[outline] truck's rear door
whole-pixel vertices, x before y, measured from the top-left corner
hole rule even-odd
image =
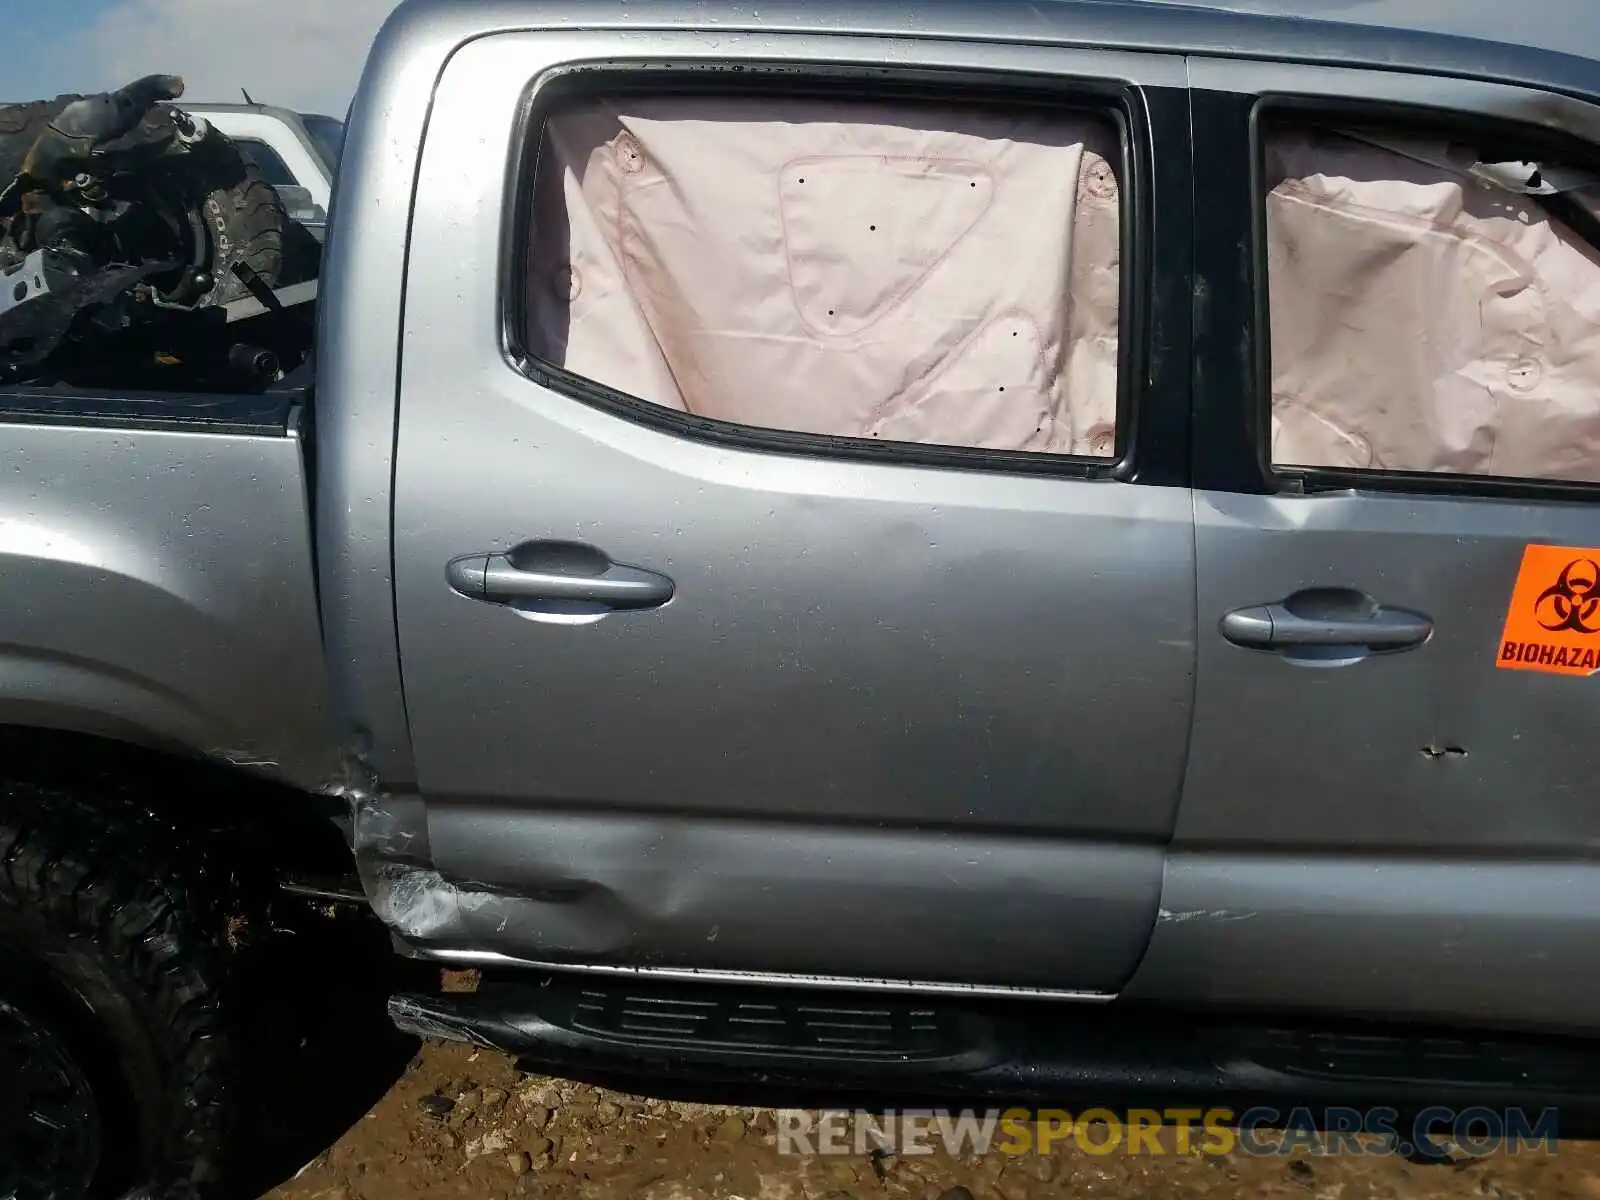
[[[514,34],[480,38],[455,53],[437,88],[421,165],[408,270],[395,513],[397,607],[405,690],[433,860],[446,877],[502,897],[438,936],[523,959],[1113,993],[1138,961],[1154,919],[1189,731],[1195,632],[1191,498],[1187,488],[1188,130],[1182,59],[846,36]],[[695,70],[759,53],[739,76]]]
[[[1197,271],[1215,283],[1201,354],[1196,490],[1200,663],[1192,753],[1165,908],[1209,919],[1162,922],[1140,983],[1167,997],[1476,1020],[1582,1021],[1596,999],[1591,953],[1600,903],[1594,680],[1600,660],[1600,257],[1581,232],[1600,195],[1579,185],[1593,174],[1600,108],[1535,90],[1401,74],[1194,61],[1197,158],[1213,165],[1197,236]],[[1238,246],[1256,247],[1252,271],[1239,273]]]

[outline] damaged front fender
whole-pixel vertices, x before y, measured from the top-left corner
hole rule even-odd
[[[351,806],[351,843],[360,881],[372,910],[397,937],[406,940],[458,946],[471,942],[466,918],[494,899],[491,894],[462,887],[445,879],[433,866],[429,844],[426,806],[420,797],[379,794],[348,784],[342,791]]]
[[[362,882],[374,911],[401,938],[434,942],[467,940],[466,916],[495,899],[489,894],[463,890],[445,879],[435,870],[390,863],[378,863],[361,873]]]

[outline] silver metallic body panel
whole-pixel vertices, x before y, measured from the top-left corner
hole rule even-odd
[[[1508,9],[1494,0],[1352,0],[1227,0],[1214,6],[1233,13],[1416,34],[1438,34],[1569,54],[1585,54],[1600,44],[1600,9],[1587,0],[1532,0],[1517,7],[1515,20],[1507,20]],[[1153,5],[1208,7],[1204,0],[1143,0]],[[1314,40],[1317,31],[1307,29],[1303,36]]]
[[[325,276],[332,281],[322,304],[319,492],[331,500],[319,512],[319,565],[330,654],[342,665],[333,680],[346,744],[367,757],[377,776],[403,785],[415,779],[396,644],[390,541],[401,299],[413,213],[410,201],[436,80],[457,48],[489,34],[532,29],[611,31],[603,44],[638,54],[661,48],[661,31],[675,31],[709,58],[784,54],[770,39],[780,34],[862,34],[883,39],[887,61],[916,65],[945,38],[984,44],[986,59],[1001,67],[1042,47],[1080,46],[1103,55],[1122,50],[1362,63],[1403,82],[1393,69],[1409,60],[1442,73],[1534,81],[1594,79],[1594,63],[1571,52],[1595,41],[1584,33],[1600,16],[1588,0],[1530,0],[1504,28],[1500,6],[1405,0],[1246,0],[1219,6],[1182,0],[1043,0],[778,0],[762,4],[669,0],[407,0],[389,17],[376,41],[355,100],[331,218]],[[1500,39],[1497,65],[1484,56],[1485,37]],[[733,38],[751,34],[737,51]]]
[[[733,900],[770,914],[756,871],[793,882],[785,855],[843,845],[856,877],[789,905],[821,905],[859,965],[866,941],[842,910],[864,887],[898,913],[927,878],[926,903],[995,917],[992,968],[961,938],[958,969],[990,979],[1028,977],[995,883],[1015,865],[1024,900],[1103,903],[1132,915],[1161,842],[1176,834],[1150,948],[1126,993],[1160,1001],[1596,1028],[1595,902],[1592,727],[1568,680],[1495,670],[1491,659],[1520,540],[1591,542],[1589,510],[1578,506],[1368,496],[1199,497],[1199,631],[1171,552],[1190,513],[1124,488],[792,459],[687,442],[539,389],[503,362],[496,292],[521,87],[559,54],[537,26],[565,30],[569,57],[782,57],[828,33],[882,34],[872,54],[913,67],[954,57],[1000,67],[1054,66],[1049,47],[1087,47],[1091,74],[1127,50],[1249,56],[1255,64],[1194,59],[1194,86],[1380,96],[1466,107],[1593,132],[1577,94],[1592,89],[1599,8],[1576,0],[1532,0],[1506,23],[1503,6],[1400,0],[1240,0],[1228,8],[1183,3],[919,2],[708,4],[660,0],[411,0],[385,27],[357,101],[335,214],[323,335],[321,568],[344,727],[390,784],[422,779],[439,865],[485,878],[410,890],[414,901],[477,895],[505,921],[455,914],[425,934],[394,908],[379,910],[445,957],[627,959],[635,926],[699,962],[846,971],[792,915],[783,945],[763,947]],[[577,626],[545,625],[450,594],[443,563],[533,536],[576,537],[673,576],[680,593],[668,608]],[[1435,617],[1438,636],[1419,652],[1315,671],[1223,643],[1216,625],[1228,608],[1272,602],[1315,582],[1346,584]],[[1199,643],[1199,709],[1185,805],[1176,813],[1171,738],[1185,707],[1172,675]],[[1123,960],[1066,911],[1052,971],[1109,980]],[[984,903],[928,874],[951,845],[1002,848],[982,878]],[[1136,685],[1157,698],[1153,738],[1107,716]],[[1024,643],[1041,670],[1009,689]],[[927,979],[920,948],[893,969]],[[981,659],[955,656],[985,622]],[[402,642],[415,756],[399,679]],[[433,110],[416,212],[409,206]],[[567,871],[568,894],[536,890]],[[1094,643],[1064,637],[1091,620]],[[1375,70],[1308,70],[1313,61]]]
[[[534,945],[546,960],[629,965],[692,965],[695,969],[939,982],[999,980],[1016,987],[1058,988],[1068,979],[1084,990],[1114,991],[1135,967],[1153,918],[1163,865],[1160,848],[1103,845],[1020,835],[707,818],[585,810],[455,804],[433,806],[428,823],[433,859],[461,879],[451,925],[434,925],[436,906],[394,914],[405,935],[434,947],[525,953]]]
[[[1429,41],[1487,39],[1500,46],[1526,48],[1579,64],[1590,47],[1600,44],[1600,11],[1587,0],[1529,0],[1518,8],[1518,21],[1506,23],[1502,6],[1482,0],[1232,0],[780,0],[756,3],[732,0],[407,0],[390,21],[393,35],[386,44],[419,61],[434,55],[442,43],[458,45],[482,35],[520,29],[617,30],[653,39],[653,31],[688,31],[715,38],[738,32],[860,35],[889,38],[946,39],[1037,46],[1075,45],[1105,49],[1312,59],[1346,56],[1340,35],[1372,33],[1371,47],[1390,46],[1390,51],[1369,65],[1397,64],[1402,54],[1427,48]]]
[[[1183,844],[1367,847],[1478,857],[1525,851],[1590,855],[1600,849],[1600,813],[1588,800],[1600,763],[1586,680],[1496,669],[1500,637],[1525,544],[1600,545],[1600,512],[1592,503],[1430,494],[1420,490],[1265,496],[1201,493],[1196,496],[1197,587],[1201,632],[1195,724],[1177,840]],[[1314,588],[1352,588],[1386,606],[1421,613],[1434,621],[1433,637],[1418,649],[1342,665],[1314,667],[1227,644],[1217,629],[1225,613]],[[1453,111],[1555,123],[1600,145],[1600,106],[1500,85],[1454,81],[1430,90],[1427,81],[1398,75],[1201,59],[1190,63],[1194,86],[1254,93],[1448,105]]]
[[[458,950],[431,948],[414,955],[433,961],[470,967],[508,967],[600,977],[607,979],[640,979],[791,988],[800,987],[861,993],[904,993],[972,999],[1024,999],[1070,1002],[1076,1004],[1105,1004],[1115,999],[1115,994],[1064,989],[1038,989],[854,976],[804,975],[781,974],[768,972],[659,967],[640,967],[521,959],[488,951]]]
[[[1452,78],[1434,74],[1404,74],[1400,72],[1193,56],[1187,59],[1190,87],[1200,90],[1228,91],[1251,95],[1306,98],[1331,101],[1361,100],[1387,103],[1413,110],[1436,108],[1448,113],[1472,114],[1563,130],[1600,146],[1600,103],[1537,88],[1466,78]]]
[[[573,888],[616,893],[610,933],[576,910],[565,928],[545,903],[485,926],[505,954],[649,954],[671,966],[755,967],[1095,989],[1117,986],[1141,950],[1156,903],[1158,855],[1108,843],[1164,840],[1172,826],[1188,725],[1193,647],[1191,504],[1184,489],[784,455],[719,445],[640,424],[541,387],[516,370],[501,351],[506,166],[518,152],[523,96],[545,67],[575,61],[712,61],[755,54],[824,61],[1105,74],[1109,60],[1057,51],[868,40],[657,34],[634,48],[614,37],[553,33],[483,37],[454,56],[436,92],[419,182],[408,277],[396,498],[397,613],[419,784],[440,823],[467,800],[519,815],[508,835],[432,843],[442,874],[538,894],[550,872],[568,872]],[[622,563],[669,575],[677,592],[663,609],[612,614],[589,624],[553,622],[463,598],[446,585],[445,564],[461,554],[502,553],[529,539],[584,540]],[[945,888],[960,889],[966,937],[897,935],[891,971],[873,934],[826,933],[802,912],[858,911],[893,928]],[[684,831],[681,856],[634,835],[617,850],[634,884],[615,883],[584,851],[590,838],[547,815],[551,806],[629,812],[624,828]],[[735,844],[693,834],[691,814],[730,820],[782,817],[806,825],[739,834],[775,848],[748,865],[790,863],[790,885],[707,868]],[[1112,58],[1110,71],[1181,83],[1180,62]],[[750,922],[787,906],[797,915],[786,937]],[[692,893],[659,909],[643,899],[670,885]]]
[[[1267,496],[775,454],[682,436],[542,388],[509,362],[502,330],[512,177],[535,79],[560,64],[820,62],[1111,78],[1152,86],[1391,100],[1555,125],[1600,143],[1600,8],[1587,0],[1531,0],[1517,7],[1427,0],[1112,0],[775,0],[755,5],[667,0],[409,0],[383,28],[353,107],[325,257],[316,406],[319,627],[299,437],[7,422],[0,485],[0,724],[57,727],[212,756],[311,789],[345,789],[373,907],[412,949],[458,961],[557,963],[713,977],[1105,998],[1600,1032],[1600,840],[1593,680],[1495,669],[1495,648],[1524,543],[1600,544],[1600,511],[1585,503],[1348,492]],[[560,623],[465,599],[446,584],[449,559],[502,552],[529,538],[577,539],[674,581],[666,607]],[[1314,587],[1348,587],[1433,620],[1432,639],[1407,653],[1312,667],[1224,641],[1221,617]]]
[[[1526,542],[1581,546],[1600,543],[1600,515],[1592,506],[1400,495],[1247,496],[1205,493],[1196,497],[1202,631],[1194,733],[1177,838],[1183,845],[1281,845],[1432,851],[1441,857],[1526,852],[1591,854],[1600,849],[1600,806],[1591,801],[1600,769],[1600,738],[1595,738],[1591,680],[1496,668],[1501,631]],[[1216,629],[1223,613],[1318,586],[1357,588],[1387,605],[1427,614],[1436,622],[1431,641],[1417,649],[1342,666],[1304,667],[1267,652],[1232,647]]]
[[[1176,853],[1169,857],[1159,919],[1146,959],[1122,993],[1123,998],[1188,1006],[1228,1006],[1270,1011],[1595,1033],[1600,992],[1594,960],[1600,909],[1600,864],[1588,862],[1451,860],[1433,857],[1280,854]]]
[[[0,609],[0,724],[60,728],[218,758],[309,789],[327,786],[339,778],[313,585],[306,489],[300,438],[103,427],[0,424],[0,578],[5,579],[5,604]]]
[[[397,786],[415,779],[394,626],[392,516],[393,452],[401,359],[400,326],[416,170],[436,78],[447,56],[468,32],[449,20],[416,20],[404,13],[391,17],[376,38],[353,103],[329,215],[318,310],[318,395],[315,414],[318,435],[316,544],[324,632],[330,661],[340,665],[331,675],[341,744],[374,777]]]
[[[1593,502],[1431,493],[1422,488],[1252,495],[1202,489],[1195,494],[1200,639],[1195,715],[1184,794],[1151,949],[1123,994],[1134,999],[1486,1025],[1597,1031],[1600,1011],[1600,807],[1594,803],[1600,748],[1595,732],[1594,679],[1498,669],[1500,640],[1525,544],[1600,545],[1600,511]],[[1192,83],[1208,90],[1389,101],[1555,125],[1600,142],[1600,109],[1583,101],[1501,85],[1232,61],[1192,60]],[[1389,608],[1424,614],[1434,626],[1427,642],[1404,652],[1310,664],[1229,644],[1218,628],[1226,613],[1319,588],[1352,589]]]

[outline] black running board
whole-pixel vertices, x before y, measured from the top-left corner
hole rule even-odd
[[[485,982],[476,993],[394,995],[388,1009],[398,1028],[420,1036],[466,1041],[511,1053],[556,1074],[620,1077],[892,1096],[897,1104],[985,1100],[1046,1103],[1283,1105],[1561,1107],[1563,1128],[1600,1116],[1600,1041],[1470,1034],[1360,1025],[1315,1027],[1245,1018],[1204,1018],[1112,1005],[962,1003],[869,993],[834,993],[557,975],[526,983]]]

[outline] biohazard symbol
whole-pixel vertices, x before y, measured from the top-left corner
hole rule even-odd
[[[1557,582],[1541,593],[1535,604],[1535,617],[1544,629],[1554,632],[1572,631],[1584,634],[1600,633],[1600,627],[1592,624],[1600,610],[1600,567],[1593,559],[1574,559],[1564,567]]]
[[[1579,676],[1600,672],[1600,549],[1527,544],[1513,590],[1496,656],[1498,667]]]

